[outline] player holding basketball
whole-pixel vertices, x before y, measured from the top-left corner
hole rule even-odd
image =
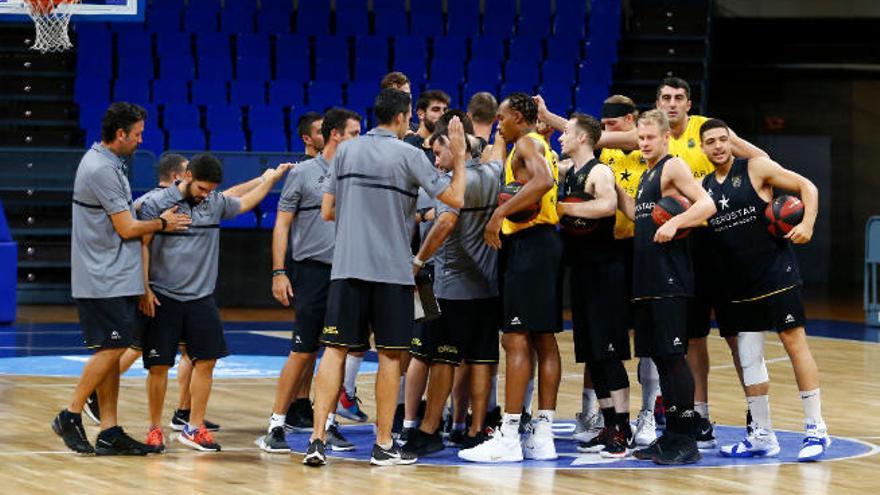
[[[640,357],[652,357],[658,369],[667,418],[665,434],[648,447],[635,452],[636,458],[653,460],[656,464],[675,465],[697,462],[701,458],[696,441],[698,417],[694,411],[693,377],[684,357],[687,351],[688,304],[694,293],[694,276],[686,239],[675,239],[678,230],[698,226],[716,211],[711,199],[694,178],[686,163],[668,154],[669,124],[664,112],[652,109],[639,117],[637,127],[640,151],[646,161],[647,169],[641,178],[635,200],[621,190],[618,191],[619,207],[635,222],[633,282],[633,317],[636,353]],[[692,206],[658,227],[652,217],[653,209],[662,196],[682,195],[692,202]]]
[[[717,205],[717,213],[709,218],[708,242],[729,310],[719,324],[739,333],[738,350],[748,406],[753,422],[751,430],[742,441],[721,448],[722,455],[733,457],[776,456],[780,449],[770,421],[769,377],[763,355],[764,331],[776,331],[791,360],[804,408],[805,437],[799,455],[800,461],[813,461],[822,458],[831,441],[822,417],[818,370],[808,345],[804,325],[806,320],[801,291],[802,280],[791,243],[804,244],[811,240],[818,209],[818,191],[812,182],[765,157],[746,160],[732,157],[729,128],[722,120],[710,119],[701,126],[702,148],[716,169],[703,180],[703,185]],[[773,200],[774,189],[797,192],[804,204],[804,219],[785,236],[792,243],[770,236],[762,217],[768,203]]]
[[[475,462],[513,462],[528,459],[548,460],[557,458],[552,431],[552,426],[561,372],[559,352],[555,335],[559,328],[557,284],[562,253],[562,244],[555,230],[558,219],[556,208],[556,181],[559,173],[552,151],[535,129],[538,110],[535,101],[525,93],[512,93],[499,105],[498,128],[504,140],[515,144],[505,163],[504,180],[507,184],[516,181],[524,184],[521,190],[494,211],[485,229],[485,241],[496,250],[503,246],[499,233],[504,232],[504,261],[500,271],[502,280],[503,332],[502,342],[506,355],[506,379],[504,413],[500,429],[487,441],[473,448],[461,450],[458,457]],[[530,377],[533,351],[537,354],[539,374],[539,405],[533,428],[529,427],[525,439],[521,443],[519,431],[527,385]],[[516,223],[505,218],[538,203],[540,210],[534,219],[525,223]]]
[[[614,232],[617,198],[613,171],[594,157],[593,147],[601,134],[601,124],[592,116],[574,113],[559,139],[563,152],[575,164],[561,173],[561,193],[567,201],[578,198],[578,202],[559,202],[557,206],[565,249],[564,260],[571,270],[570,294],[576,361],[588,367],[594,384],[605,427],[602,432],[588,442],[579,442],[578,451],[601,452],[602,457],[617,458],[627,457],[632,433],[629,422],[629,380],[622,361],[630,358],[629,336],[625,318],[627,299],[623,253],[615,249]]]

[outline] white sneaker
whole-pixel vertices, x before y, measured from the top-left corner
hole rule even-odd
[[[576,414],[576,426],[573,436],[574,440],[582,442],[588,442],[597,436],[604,426],[604,421],[601,414],[598,410],[590,413],[580,413]]]
[[[636,425],[636,429],[633,438],[633,444],[636,446],[647,446],[654,442],[657,438],[656,429],[656,424],[653,410],[642,410],[639,414]]]
[[[805,425],[805,437],[797,459],[801,462],[808,462],[820,460],[824,455],[831,442],[831,438],[827,435],[827,426],[824,423],[816,425]]]
[[[554,460],[558,457],[556,452],[551,423],[539,420],[534,422],[533,427],[528,429],[522,442],[522,450],[524,458],[535,460]]]
[[[458,457],[471,462],[493,463],[510,462],[521,462],[523,459],[523,452],[518,433],[506,436],[498,428],[489,439],[473,448],[467,449],[463,449],[458,452]]]
[[[774,457],[778,455],[780,451],[780,447],[776,436],[773,431],[755,426],[744,439],[735,444],[722,446],[720,450],[721,455],[725,457],[741,458],[758,457]]]

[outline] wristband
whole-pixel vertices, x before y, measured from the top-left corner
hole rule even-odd
[[[161,226],[160,231],[165,231],[167,227],[168,223],[164,218],[160,217],[157,218],[161,221]]]
[[[272,270],[272,277],[273,277],[281,275],[285,275],[287,274],[285,269],[274,269],[276,270]]]
[[[419,258],[414,256],[412,260],[413,265],[417,266],[417,267],[421,268],[424,266],[425,262],[420,259]]]

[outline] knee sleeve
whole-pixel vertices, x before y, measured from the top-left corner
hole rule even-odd
[[[610,391],[621,390],[629,387],[629,382],[627,373],[625,368],[620,360],[609,360],[605,362],[605,365],[607,376],[608,387]]]
[[[742,370],[744,385],[749,386],[764,383],[769,381],[769,376],[764,358],[763,348],[764,348],[764,332],[743,332],[738,334],[737,345],[737,349]]]
[[[597,399],[606,399],[610,397],[610,390],[608,382],[607,370],[602,364],[602,362],[593,362],[588,364],[594,387],[596,393]]]
[[[660,357],[656,362],[661,380],[661,386],[664,398],[664,404],[669,404],[674,407],[679,411],[683,411],[693,409],[694,401],[694,386],[693,377],[684,356],[678,355]],[[667,394],[671,395],[667,401]]]

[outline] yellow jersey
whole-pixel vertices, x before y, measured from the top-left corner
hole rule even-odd
[[[615,175],[615,180],[631,197],[635,198],[640,178],[647,166],[639,150],[626,151],[619,149],[603,149],[599,157],[599,161],[609,166]],[[625,239],[634,237],[634,223],[622,211],[617,210],[614,234],[615,239]]]
[[[502,224],[502,233],[508,235],[536,225],[543,224],[556,225],[559,220],[556,207],[557,199],[557,188],[555,185],[541,197],[540,210],[536,218],[528,222],[520,223],[513,222],[505,218]],[[534,131],[527,134],[527,136],[533,138],[544,146],[544,157],[549,166],[554,182],[558,182],[558,156],[543,136]],[[516,146],[514,145],[505,163],[504,176],[505,184],[515,181],[512,165],[516,152]]]
[[[670,136],[669,145],[669,154],[682,159],[689,165],[695,178],[700,179],[715,171],[714,167],[707,157],[701,149],[700,128],[709,118],[699,115],[689,115],[687,125],[685,131],[677,138]]]

